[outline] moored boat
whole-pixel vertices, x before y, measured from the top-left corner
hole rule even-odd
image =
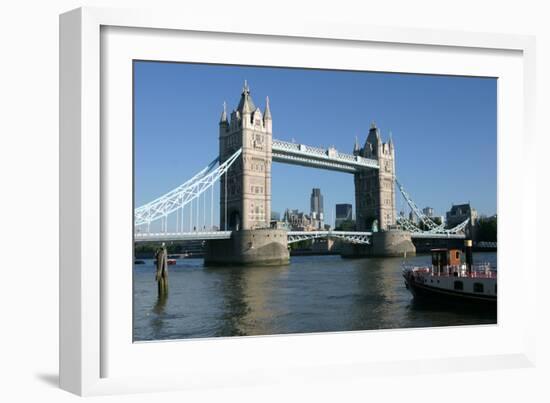
[[[411,292],[415,299],[434,301],[452,304],[471,305],[496,310],[497,294],[497,270],[488,263],[473,264],[472,255],[472,243],[469,239],[465,243],[465,261],[462,260],[462,251],[458,249],[432,249],[432,264],[428,266],[403,266],[403,276],[405,280],[405,285]]]

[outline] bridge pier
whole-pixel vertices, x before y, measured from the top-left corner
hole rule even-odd
[[[343,246],[342,257],[346,258],[369,257],[394,257],[403,256],[405,253],[409,256],[416,254],[416,248],[412,241],[410,233],[406,231],[395,230],[375,232],[372,235],[372,243],[369,245],[347,244]]]
[[[205,265],[225,265],[229,264],[238,265],[285,265],[289,263],[289,253],[287,245],[287,234],[286,230],[271,229],[257,229],[249,230],[233,231],[230,239],[225,239],[211,240],[207,241],[204,261]]]

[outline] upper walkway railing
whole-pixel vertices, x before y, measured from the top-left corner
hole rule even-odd
[[[273,161],[326,169],[339,171],[343,172],[354,173],[362,169],[378,169],[379,165],[378,161],[374,159],[370,159],[355,155],[342,153],[332,147],[327,149],[273,139],[272,148],[272,157]]]

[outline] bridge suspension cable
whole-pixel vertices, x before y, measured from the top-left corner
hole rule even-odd
[[[469,222],[469,218],[452,228],[445,229],[443,223],[439,224],[435,223],[432,219],[422,212],[398,180],[394,178],[395,182],[404,198],[411,209],[424,224],[429,229],[425,231],[420,228],[410,220],[402,216],[397,218],[398,223],[406,230],[412,233],[435,234],[455,234],[464,230]]]
[[[422,230],[410,220],[405,217],[401,216],[398,216],[397,219],[398,224],[405,230],[413,233],[417,233],[422,232]]]
[[[403,197],[406,201],[409,206],[417,216],[424,224],[428,229],[428,231],[437,231],[443,229],[444,225],[442,224],[438,225],[426,215],[420,209],[415,203],[410,196],[405,190],[396,177],[395,181]]]
[[[160,221],[161,231],[168,233],[168,216],[176,211],[176,232],[184,232],[184,207],[189,206],[189,231],[202,230],[206,230],[207,214],[206,216],[207,195],[206,191],[210,188],[210,225],[214,228],[214,185],[229,169],[242,153],[242,149],[239,149],[218,167],[219,158],[215,158],[211,163],[186,182],[158,198],[135,209],[134,214],[134,223],[135,227],[147,225],[147,233],[151,232],[151,222]],[[427,230],[423,230],[406,218],[401,216],[397,218],[398,223],[402,228],[415,234],[457,234],[465,229],[470,220],[466,220],[453,228],[445,229],[443,224],[437,224],[432,219],[422,212],[398,180],[394,178],[396,184],[403,197],[411,209],[423,223]],[[368,243],[367,237],[352,238],[349,234],[343,234],[336,232],[331,232],[331,237],[342,238],[355,243]],[[289,242],[296,242],[302,238],[302,234],[295,233],[291,238]],[[224,222],[227,222],[227,198],[224,203]],[[224,181],[225,193],[227,197],[227,181]],[[201,224],[200,211],[201,203],[203,211]],[[202,204],[199,198],[203,197]],[[313,234],[308,234],[309,239]]]
[[[197,199],[196,206],[196,225],[200,227],[199,214],[200,201],[198,198],[207,190],[212,187],[221,176],[225,174],[242,153],[242,149],[238,149],[237,151],[216,168],[219,158],[214,159],[210,164],[186,182],[167,193],[150,202],[135,209],[134,216],[134,225],[138,226],[151,223],[160,219],[164,221],[164,230],[167,231],[167,219],[168,215],[181,208],[182,214],[182,227],[183,225],[183,207],[190,203],[190,221],[193,221],[193,200]],[[213,192],[210,199],[213,200]],[[210,216],[213,217],[213,211]]]

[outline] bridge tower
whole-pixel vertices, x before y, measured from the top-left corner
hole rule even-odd
[[[235,151],[242,147],[242,154],[225,175],[221,179],[220,204],[220,228],[230,230],[248,230],[269,227],[271,212],[271,172],[272,150],[272,118],[269,103],[269,98],[266,98],[266,105],[263,115],[259,107],[256,107],[250,94],[249,86],[245,80],[238,106],[232,112],[228,120],[225,102],[219,125],[219,154],[221,163],[231,156]]]
[[[382,142],[379,130],[373,121],[363,148],[356,142],[354,149],[354,155],[377,159],[379,163],[379,169],[370,169],[354,174],[356,210],[356,225],[358,231],[371,231],[373,227],[383,231],[387,230],[396,223],[395,198],[395,188],[394,184],[395,172],[395,152],[392,138],[386,143]]]
[[[211,240],[207,243],[205,253],[205,265],[241,264],[270,265],[288,264],[289,254],[287,243],[287,232],[282,229],[269,229],[271,214],[271,173],[272,151],[272,119],[268,97],[264,113],[253,102],[247,82],[245,81],[238,107],[232,111],[228,120],[225,103],[219,124],[219,154],[221,164],[242,147],[242,152],[239,159],[235,161],[226,174],[221,177],[220,206],[220,219],[221,229],[233,231],[230,239]]]

